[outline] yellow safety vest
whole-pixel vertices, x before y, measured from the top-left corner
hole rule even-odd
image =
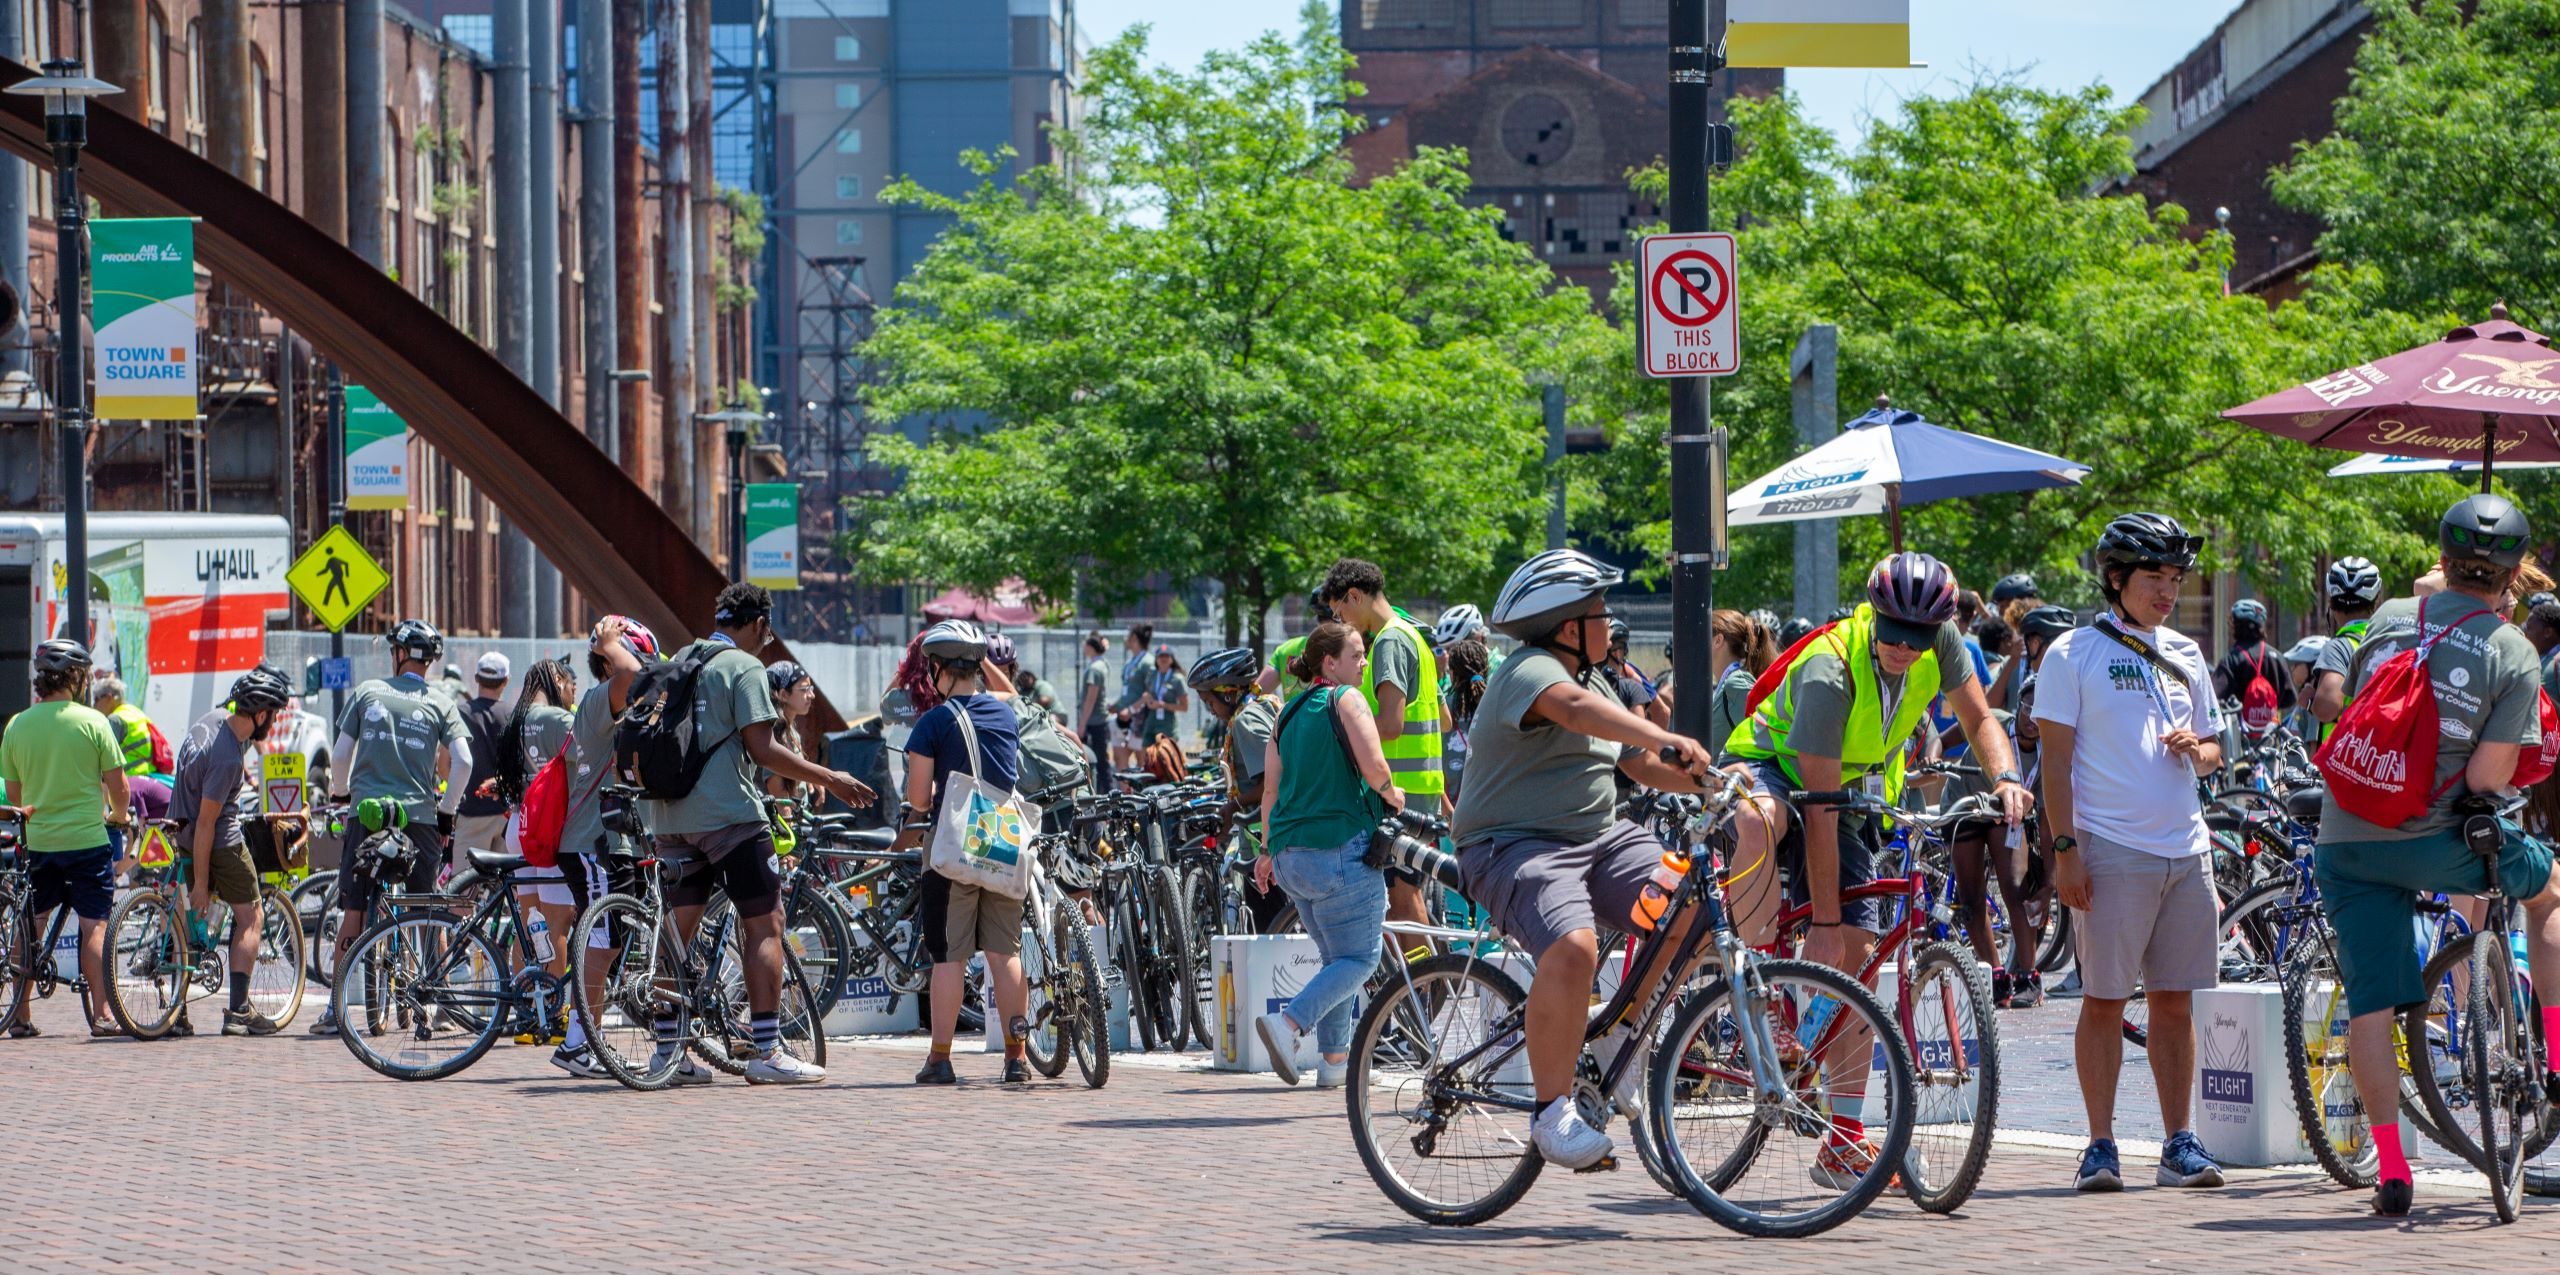
[[[128,701],[108,716],[115,726],[124,762],[125,773],[132,776],[148,776],[154,774],[151,727],[147,714]]]
[[[1397,632],[1411,644],[1418,658],[1417,682],[1404,709],[1402,734],[1392,739],[1382,738],[1382,748],[1394,785],[1407,793],[1437,796],[1445,791],[1438,670],[1432,648],[1417,626],[1399,616],[1392,616],[1379,633]],[[1373,659],[1364,665],[1360,689],[1375,713],[1378,703],[1374,682],[1376,665]]]
[[[1793,693],[1797,674],[1815,653],[1837,656],[1850,671],[1853,695],[1840,758],[1844,782],[1888,766],[1888,792],[1898,793],[1903,777],[1904,744],[1910,739],[1940,687],[1940,671],[1934,649],[1922,655],[1903,677],[1903,689],[1889,725],[1882,716],[1883,700],[1872,649],[1874,617],[1871,605],[1861,605],[1854,614],[1798,653],[1778,688],[1735,728],[1724,746],[1729,753],[1755,760],[1774,759],[1791,779],[1802,783],[1788,739],[1794,723]]]

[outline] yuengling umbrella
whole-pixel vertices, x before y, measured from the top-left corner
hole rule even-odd
[[[1892,409],[1889,398],[1880,395],[1875,408],[1850,422],[1840,435],[1731,493],[1728,502],[1728,525],[1750,525],[1884,513],[1896,551],[1903,547],[1900,510],[1903,505],[1990,494],[2029,491],[2077,485],[2091,470],[2088,466],[2030,448],[1929,423],[1916,412]]]

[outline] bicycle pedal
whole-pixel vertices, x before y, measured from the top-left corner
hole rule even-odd
[[[1588,1166],[1575,1170],[1576,1174],[1586,1174],[1616,1171],[1620,1167],[1616,1155],[1612,1154],[1603,1157],[1599,1160]]]

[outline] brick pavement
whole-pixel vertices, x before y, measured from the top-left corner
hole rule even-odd
[[[831,1084],[808,1090],[752,1090],[736,1081],[701,1090],[642,1095],[557,1075],[539,1050],[503,1045],[461,1078],[422,1085],[379,1079],[332,1039],[88,1041],[61,997],[39,1008],[46,1039],[0,1043],[0,1085],[19,1135],[0,1143],[11,1207],[0,1213],[0,1270],[11,1271],[630,1271],[969,1270],[1036,1263],[1056,1270],[1209,1270],[1268,1264],[1319,1271],[1888,1269],[1924,1261],[1949,1270],[2026,1270],[2152,1265],[2241,1271],[2543,1269],[2560,1259],[2560,1206],[2530,1200],[2523,1225],[2498,1228],[2479,1194],[2431,1182],[2415,1220],[2392,1227],[2362,1217],[2362,1200],[2298,1173],[2243,1173],[2223,1192],[2080,1197],[2067,1190],[2068,1153],[2003,1144],[1982,1191],[1960,1217],[1931,1218],[1892,1198],[1826,1238],[1792,1243],[1742,1241],[1658,1194],[1638,1167],[1588,1178],[1549,1173],[1509,1215],[1472,1231],[1431,1230],[1395,1211],[1366,1178],[1349,1147],[1338,1096],[1126,1059],[1098,1094],[1070,1081],[1008,1091],[993,1084],[991,1059],[962,1057],[963,1089],[920,1091],[907,1082],[919,1057],[913,1041],[836,1051]]]

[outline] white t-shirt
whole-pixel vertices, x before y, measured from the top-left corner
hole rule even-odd
[[[2186,671],[2185,681],[2165,677],[2151,662],[2103,632],[2083,627],[2060,636],[2047,651],[2038,668],[2033,715],[2037,721],[2071,728],[2075,732],[2072,783],[2074,815],[2080,829],[2152,854],[2173,858],[2207,853],[2210,843],[2191,765],[2169,752],[2160,737],[2182,727],[2210,740],[2220,727],[2209,667],[2197,643],[2165,627],[2148,632],[2120,628],[2136,641],[2147,640],[2173,667]]]

